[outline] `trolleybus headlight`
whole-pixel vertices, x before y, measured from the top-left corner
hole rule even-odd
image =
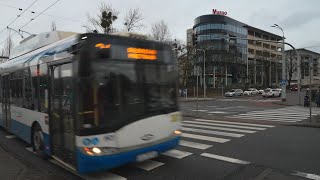
[[[84,153],[87,153],[89,155],[93,156],[94,154],[91,150],[91,148],[86,148],[88,147],[82,149],[86,152]]]
[[[183,133],[181,131],[177,130],[175,130],[174,133],[176,135],[181,135]]]
[[[99,148],[95,147],[91,149],[93,150],[92,151],[97,154],[100,154],[101,152],[101,150]]]

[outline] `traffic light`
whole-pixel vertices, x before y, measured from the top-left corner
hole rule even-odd
[[[198,36],[194,34],[192,36],[192,42],[194,46],[196,46],[198,42]]]

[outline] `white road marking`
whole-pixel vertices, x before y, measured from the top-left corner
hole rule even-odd
[[[195,127],[207,129],[221,130],[226,131],[238,132],[245,133],[255,133],[258,131],[246,130],[239,129],[227,128],[220,127],[208,126],[202,125],[192,124],[184,123],[184,121],[182,125],[188,127]]]
[[[228,118],[233,118],[246,119],[255,120],[260,121],[258,120],[262,121],[261,120],[265,121],[269,121],[284,122],[292,122],[290,123],[301,121],[304,119],[294,120],[288,119],[290,120],[288,120],[284,118],[276,119],[269,118],[265,117],[230,117]]]
[[[298,176],[309,179],[316,180],[320,180],[320,175],[319,175],[308,173],[301,172],[297,171],[297,172],[291,174],[297,176]]]
[[[267,112],[255,113],[249,112],[244,114],[257,115],[267,115],[272,116],[270,115],[278,116],[282,116],[280,115],[284,116],[288,115],[293,116],[307,116],[310,114],[307,112],[289,112],[291,113],[285,112]],[[314,115],[318,115],[316,114],[311,114]]]
[[[219,111],[212,111],[207,113],[214,114],[225,114],[229,112]]]
[[[14,135],[6,135],[8,136],[4,136],[9,139],[16,138],[16,136]]]
[[[211,145],[210,145],[199,143],[188,141],[180,140],[179,144],[182,146],[183,146],[199,149],[204,150],[209,148],[213,146]]]
[[[164,165],[164,163],[151,160],[148,160],[135,164],[135,168],[136,167],[143,169],[147,171],[150,171],[163,165]]]
[[[291,114],[293,115],[285,114],[270,114],[272,115],[266,114],[253,114],[247,113],[249,114],[241,114],[237,116],[247,116],[262,117],[283,117],[298,118],[305,117],[309,117],[309,114]],[[234,116],[236,116],[235,114]]]
[[[201,156],[202,156],[215,159],[228,162],[238,164],[250,164],[250,162],[244,161],[237,159],[223,156],[207,153],[202,153]]]
[[[181,137],[182,135],[182,137],[195,139],[208,141],[220,143],[224,143],[230,141],[230,139],[219,138],[206,136],[193,134],[186,133],[182,133]]]
[[[188,121],[184,121],[182,122],[192,123],[205,125],[220,126],[226,127],[239,128],[245,129],[258,130],[264,130],[267,128],[252,127],[244,126],[234,125],[222,124],[216,123],[200,122]]]
[[[237,117],[242,118],[240,117],[245,118],[253,117],[258,119],[260,118],[265,119],[263,118],[270,119],[279,120],[283,120],[285,119],[290,121],[294,121],[299,120],[308,119],[305,117],[295,117],[285,116],[281,117],[265,116],[252,116],[246,115],[242,115]],[[236,117],[235,115],[234,117]]]
[[[218,107],[214,109],[220,109],[218,110],[222,109],[220,110],[227,109],[233,109],[238,107],[234,106],[235,107]]]
[[[192,132],[196,132],[208,134],[214,135],[218,135],[231,137],[235,137],[237,138],[245,136],[242,134],[230,133],[217,131],[207,130],[200,129],[190,128],[182,128],[183,132],[185,131]]]
[[[199,119],[194,119],[195,121],[210,122],[222,123],[227,124],[243,125],[252,126],[264,127],[269,128],[275,127],[276,126],[266,125],[259,124],[247,123],[234,122],[226,121],[219,121],[215,120]]]
[[[164,155],[179,159],[181,159],[188,156],[192,154],[192,153],[184,151],[176,150],[177,149],[173,149],[171,150],[170,150],[166,152],[162,153]]]
[[[194,111],[205,112],[209,110],[191,110]]]
[[[29,147],[25,148],[25,149],[33,153],[36,153],[33,151],[33,147]]]

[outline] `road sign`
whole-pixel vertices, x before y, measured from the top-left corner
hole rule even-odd
[[[287,85],[287,80],[285,79],[283,80],[282,80],[280,84],[281,84],[281,86]]]

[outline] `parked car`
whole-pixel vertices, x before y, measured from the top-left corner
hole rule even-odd
[[[293,91],[298,91],[298,85],[295,85],[291,86],[290,90]]]
[[[269,97],[280,97],[281,95],[281,91],[274,89],[266,88],[268,89],[265,89],[263,93],[262,94],[262,95],[264,98]]]
[[[279,87],[274,89],[277,90],[281,92],[283,90]]]
[[[261,89],[257,91],[259,92],[257,93],[262,94],[264,91],[264,89]]]
[[[233,89],[225,93],[226,98],[227,97],[240,96],[244,95],[243,94],[243,90],[239,89]]]
[[[245,90],[243,94],[244,95],[255,95],[259,93],[259,91],[255,88],[250,88],[246,90]]]

